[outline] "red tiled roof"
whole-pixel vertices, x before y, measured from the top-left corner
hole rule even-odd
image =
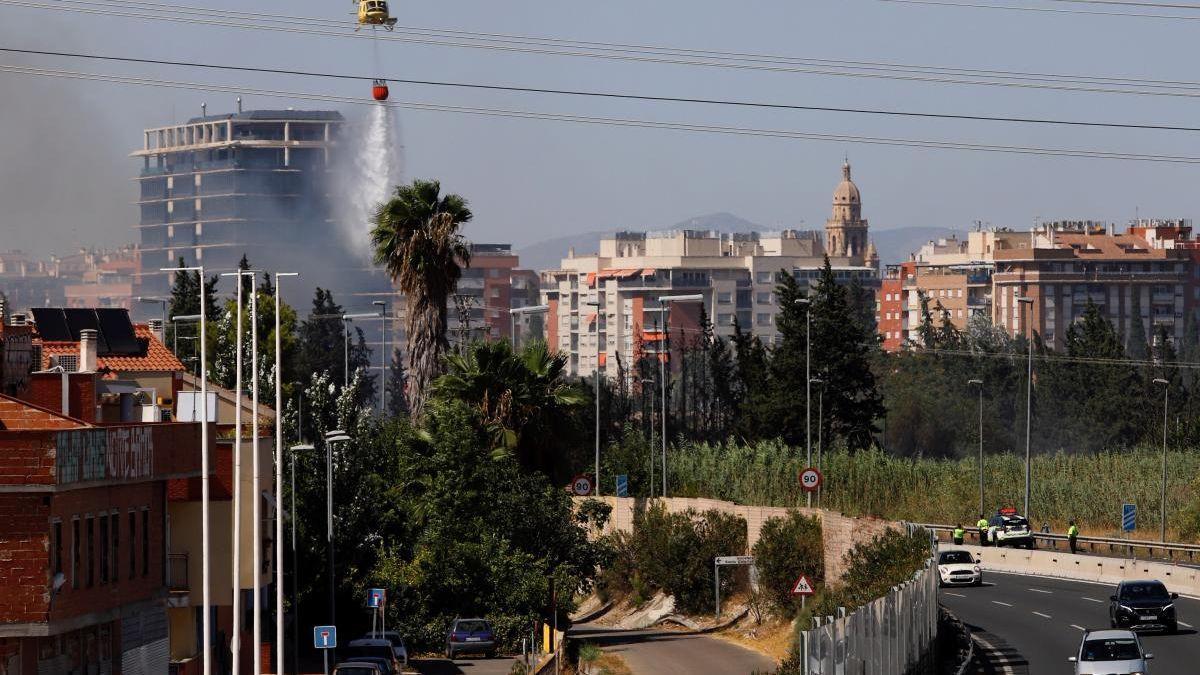
[[[147,350],[145,355],[135,356],[119,355],[97,356],[97,368],[120,372],[156,372],[185,371],[184,366],[175,355],[160,342],[146,324],[135,324],[135,333],[137,337],[147,340]],[[72,355],[79,355],[79,342],[56,342],[42,341],[41,346],[41,369],[49,369],[51,356]]]

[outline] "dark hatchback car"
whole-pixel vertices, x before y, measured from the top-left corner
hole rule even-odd
[[[447,636],[446,657],[453,660],[462,654],[483,654],[490,658],[495,658],[497,647],[492,628],[487,620],[475,618],[473,619],[456,619]]]
[[[1124,581],[1119,584],[1115,595],[1110,596],[1110,623],[1113,628],[1160,630],[1172,633],[1177,632],[1178,620],[1175,605],[1178,594],[1168,592],[1164,584],[1156,580],[1145,580],[1141,581]]]

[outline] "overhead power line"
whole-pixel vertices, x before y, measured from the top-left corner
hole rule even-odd
[[[728,52],[647,45],[613,43],[405,26],[397,26],[395,32],[352,31],[353,23],[318,17],[289,16],[176,5],[138,0],[0,0],[1,5],[179,23],[333,37],[379,40],[448,47],[493,50],[516,53],[601,59],[630,62],[685,65],[702,67],[962,85],[997,86],[1093,93],[1176,96],[1192,96],[1199,83],[1166,81],[1140,77],[1112,77],[958,68],[912,64],[797,57],[739,52]]]
[[[484,116],[542,120],[615,127],[658,129],[739,136],[834,142],[841,143],[1042,156],[1069,157],[1183,164],[1200,164],[1200,157],[1193,156],[1122,152],[1076,148],[1003,145],[968,142],[821,133],[679,122],[671,122],[520,110],[437,104],[417,101],[400,101],[376,102],[371,99],[327,94],[274,90],[218,84],[165,80],[143,77],[59,70],[0,64],[0,72],[47,77],[235,94],[352,104],[382,105],[408,109]]]
[[[1180,131],[1195,132],[1200,131],[1200,127],[1159,124],[1132,123],[962,114],[806,105],[687,97],[673,97],[614,92],[572,90],[430,80],[418,80],[386,76],[386,80],[392,83],[453,88],[617,99],[650,102],[682,103],[781,110],[830,112],[901,117],[1092,127],[1124,129]],[[53,51],[0,47],[0,52],[94,60],[246,72],[264,73],[359,81],[371,81],[382,76],[373,76],[248,66],[219,64]]]
[[[1043,7],[1028,5],[999,4],[961,0],[879,0],[885,2],[900,4],[936,6],[1028,12],[1035,12],[1055,14],[1109,16],[1192,21],[1200,19],[1199,15],[1187,15],[1105,10],[1092,10],[1073,8],[1051,7]],[[1149,8],[1171,6],[1182,8],[1178,5],[1168,5],[1164,3],[1121,3]],[[1087,4],[1110,4],[1097,2],[1093,0],[1044,0],[1048,2],[1087,2]],[[1188,9],[1200,9],[1199,7],[1189,5]]]

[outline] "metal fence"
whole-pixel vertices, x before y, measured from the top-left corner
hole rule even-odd
[[[925,566],[908,581],[881,597],[848,614],[840,608],[839,617],[814,618],[814,628],[801,632],[799,646],[805,675],[902,675],[932,649],[937,633],[938,618],[936,554],[936,542],[931,542],[931,555]]]
[[[1200,555],[1200,544],[1129,539],[1125,538],[1078,536],[1077,543],[1081,552],[1118,557],[1146,557],[1153,559],[1186,559],[1190,562]],[[1032,536],[1039,548],[1066,549],[1068,545],[1068,537],[1064,534],[1033,531]],[[921,523],[920,526],[940,536],[948,541],[955,525]],[[979,543],[979,531],[974,528],[966,528],[965,543]]]

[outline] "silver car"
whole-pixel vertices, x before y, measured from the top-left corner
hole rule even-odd
[[[1134,632],[1127,630],[1098,630],[1085,632],[1077,655],[1070,657],[1069,661],[1075,664],[1075,675],[1146,675],[1148,671],[1148,662],[1154,658],[1153,654],[1145,653],[1138,637]]]

